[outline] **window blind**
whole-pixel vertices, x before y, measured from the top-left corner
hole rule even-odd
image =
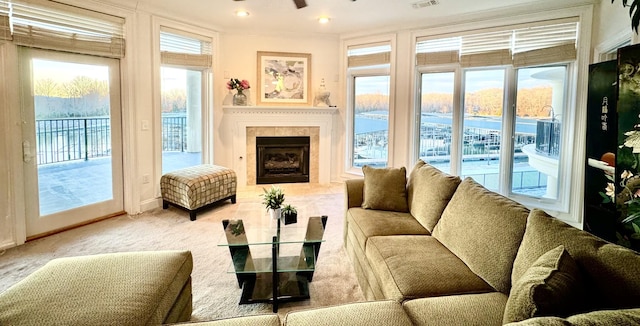
[[[160,40],[161,62],[165,65],[171,65],[184,67],[205,68],[211,67],[212,63],[212,42],[205,37],[162,27],[160,33]]]
[[[33,2],[11,1],[9,5],[10,9],[10,20],[13,31],[13,40],[16,44],[25,46],[55,50],[117,58],[123,58],[125,53],[124,30],[124,19],[122,18],[50,1],[41,4],[37,1]]]
[[[383,44],[349,47],[347,51],[348,59],[348,68],[367,66],[381,65],[390,63],[391,51],[391,44]]]
[[[416,57],[417,65],[442,64],[458,63],[460,60],[461,37],[451,37],[449,38],[442,38],[422,41],[417,43],[417,55]]]
[[[422,65],[454,63],[460,62],[460,66],[467,67],[506,65],[534,65],[575,60],[576,56],[575,45],[577,41],[578,29],[577,17],[553,21],[542,22],[509,28],[494,30],[488,32],[474,33],[452,37],[426,38],[418,39],[416,46],[416,65]],[[573,52],[569,47],[573,45]],[[458,58],[454,57],[457,52]]]
[[[10,28],[9,12],[9,8],[8,3],[4,2],[0,2],[0,40],[12,40]]]

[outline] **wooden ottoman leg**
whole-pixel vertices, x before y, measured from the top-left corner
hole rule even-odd
[[[165,200],[163,200],[162,204],[162,208],[164,209],[168,209],[169,205],[169,203]]]
[[[189,210],[189,214],[190,218],[191,221],[195,221],[196,219],[196,210]]]
[[[232,195],[230,198],[232,204],[235,204],[236,202],[236,195]]]

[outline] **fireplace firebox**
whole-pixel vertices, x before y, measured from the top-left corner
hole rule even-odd
[[[309,157],[310,137],[305,136],[301,137],[256,137],[256,184],[288,183],[309,182]]]

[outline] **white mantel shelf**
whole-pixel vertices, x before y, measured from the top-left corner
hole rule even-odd
[[[247,185],[247,127],[319,127],[319,141],[318,152],[320,165],[318,179],[320,183],[325,184],[330,182],[330,162],[332,162],[332,154],[331,150],[333,122],[338,107],[286,106],[223,106],[223,119],[228,122],[224,123],[232,129],[233,145],[233,168],[236,172],[239,185]]]
[[[267,114],[271,112],[288,113],[300,113],[323,114],[331,114],[335,113],[339,109],[336,107],[323,107],[301,106],[223,106],[224,113],[235,114],[241,114],[245,113],[250,114]]]

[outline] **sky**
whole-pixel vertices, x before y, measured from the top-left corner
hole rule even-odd
[[[62,83],[70,81],[79,76],[84,76],[103,81],[109,81],[109,70],[108,66],[83,64],[39,59],[33,59],[33,70],[34,80],[47,79],[51,79],[57,82]]]

